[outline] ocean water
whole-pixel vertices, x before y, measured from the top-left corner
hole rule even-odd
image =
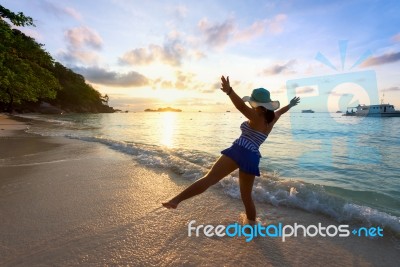
[[[366,118],[344,117],[340,114],[318,113],[309,114],[292,113],[283,115],[260,149],[262,156],[260,167],[263,176],[256,178],[253,193],[256,201],[269,203],[276,206],[288,206],[331,217],[340,222],[352,222],[366,225],[379,225],[400,234],[400,166],[397,155],[400,150],[400,118]],[[138,113],[41,115],[31,114],[22,116],[40,121],[30,126],[29,132],[49,136],[61,136],[101,143],[117,151],[131,155],[134,159],[144,165],[154,168],[163,168],[173,171],[183,179],[195,180],[204,175],[220,155],[220,151],[229,146],[240,134],[239,125],[246,119],[239,113],[186,113],[136,112]],[[238,183],[238,172],[234,173],[220,181],[220,188],[227,197],[240,198]]]

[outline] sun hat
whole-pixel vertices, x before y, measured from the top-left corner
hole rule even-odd
[[[270,98],[270,93],[267,89],[263,88],[258,88],[253,90],[251,96],[246,96],[242,98],[243,101],[248,102],[249,102],[251,106],[255,108],[259,106],[261,106],[269,110],[275,110],[279,108],[280,106],[280,102],[278,101],[272,101]]]

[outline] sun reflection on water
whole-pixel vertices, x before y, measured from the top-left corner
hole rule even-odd
[[[162,131],[161,136],[162,136],[161,143],[166,146],[168,147],[172,147],[174,143],[174,133],[176,125],[176,114],[172,112],[164,112],[160,118],[161,122],[160,123],[162,126],[160,130]]]

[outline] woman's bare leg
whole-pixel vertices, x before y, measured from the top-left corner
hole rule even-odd
[[[210,187],[218,182],[233,171],[238,168],[237,164],[230,158],[224,155],[222,155],[213,166],[209,172],[202,178],[198,180],[191,185],[182,192],[168,202],[162,203],[163,206],[167,208],[176,208],[181,201],[185,200],[194,196],[202,193]]]
[[[256,218],[256,211],[254,203],[252,199],[252,194],[251,196],[254,181],[255,177],[254,175],[248,174],[241,171],[239,173],[239,180],[241,196],[243,203],[245,207],[247,219],[254,222]]]

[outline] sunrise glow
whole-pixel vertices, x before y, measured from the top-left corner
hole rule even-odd
[[[286,82],[293,79],[342,73],[350,68],[365,51],[371,51],[370,57],[351,71],[375,70],[377,79],[378,95],[383,96],[395,106],[400,106],[400,81],[397,71],[399,67],[400,40],[398,8],[396,2],[370,2],[367,9],[363,2],[345,1],[253,1],[249,2],[213,1],[144,1],[140,2],[120,0],[112,1],[81,1],[75,0],[66,2],[52,1],[18,1],[4,0],[3,4],[15,11],[21,11],[35,19],[36,27],[20,28],[23,32],[35,38],[58,61],[84,76],[96,89],[110,97],[110,105],[124,110],[141,111],[145,108],[172,105],[185,111],[223,111],[231,107],[229,100],[219,89],[220,75],[230,75],[234,89],[241,96],[249,95],[254,88],[263,87],[270,89],[273,98],[285,105],[288,101]],[[342,40],[348,40],[347,53],[343,69],[338,44]],[[315,59],[318,53],[324,54],[335,69]],[[320,109],[317,105],[308,108]]]

